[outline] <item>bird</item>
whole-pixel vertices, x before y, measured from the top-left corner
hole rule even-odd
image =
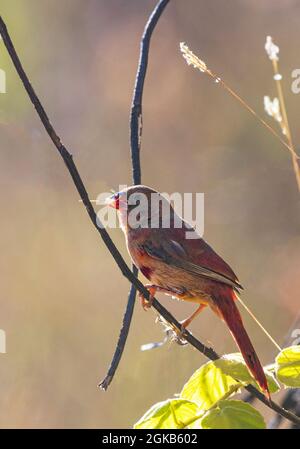
[[[192,315],[181,323],[183,328],[187,328],[191,323],[206,307],[210,307],[214,313],[226,323],[237,345],[252,376],[257,382],[266,398],[270,401],[270,394],[265,373],[251,341],[244,326],[240,312],[236,304],[238,294],[243,288],[234,272],[231,268],[193,228],[189,223],[176,213],[172,205],[164,195],[145,185],[137,185],[127,187],[107,198],[106,204],[117,210],[121,228],[125,236],[127,249],[134,264],[151,283],[145,285],[150,294],[150,301],[140,295],[141,302],[144,308],[151,307],[151,300],[157,292],[162,292],[178,299],[197,304],[197,308]],[[187,232],[195,232],[194,238],[187,238]]]

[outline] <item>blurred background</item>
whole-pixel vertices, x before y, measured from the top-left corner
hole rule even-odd
[[[106,394],[97,388],[110,363],[119,332],[129,287],[89,220],[65,168],[42,126],[0,41],[0,66],[7,75],[7,94],[0,94],[0,206],[1,210],[0,255],[0,329],[6,330],[7,354],[0,354],[0,427],[86,427],[115,428],[131,427],[152,404],[179,393],[183,384],[205,359],[191,348],[169,344],[149,352],[139,351],[142,344],[163,339],[163,333],[153,310],[145,313],[137,303],[126,349],[115,379]],[[165,192],[205,192],[205,238],[234,269],[245,288],[243,298],[281,345],[299,310],[299,196],[288,151],[221,88],[205,76],[187,66],[179,51],[179,42],[183,41],[263,116],[263,95],[276,96],[271,66],[264,49],[266,35],[271,35],[280,47],[280,64],[290,121],[295,143],[300,142],[299,114],[300,96],[291,92],[291,70],[300,67],[299,52],[300,31],[299,26],[300,3],[292,0],[249,0],[237,1],[171,0],[153,37],[144,95],[144,127],[141,160],[143,182]],[[142,32],[147,19],[156,2],[152,0],[0,0],[0,12],[6,22],[17,50],[32,83],[64,143],[73,154],[91,198],[102,192],[131,182],[128,128],[129,112]],[[207,309],[193,325],[193,333],[220,353],[237,351],[226,326]],[[263,363],[272,362],[277,351],[243,311],[247,327]],[[195,307],[161,296],[162,301],[180,320],[190,314]],[[129,263],[121,230],[111,230],[111,235]]]

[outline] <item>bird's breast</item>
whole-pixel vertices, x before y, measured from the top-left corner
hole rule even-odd
[[[128,243],[128,249],[132,259],[134,263],[141,272],[147,279],[151,281],[155,269],[155,265],[152,260],[146,252],[139,247],[134,245],[129,245]]]

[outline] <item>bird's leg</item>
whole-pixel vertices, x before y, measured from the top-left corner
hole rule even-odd
[[[159,290],[159,287],[151,284],[146,284],[145,287],[149,292],[149,300],[145,298],[143,294],[140,291],[139,294],[139,298],[141,302],[141,304],[144,310],[147,311],[147,309],[151,308],[154,296],[157,290]]]
[[[142,293],[139,292],[139,297],[142,306],[145,311],[150,308],[151,308],[154,296],[155,296],[156,292],[161,292],[166,294],[170,294],[172,293],[171,291],[167,289],[156,285],[150,284],[146,284],[145,287],[149,291],[150,295],[150,299],[149,300],[144,297]]]
[[[200,313],[206,306],[206,304],[200,304],[199,306],[191,316],[180,322],[181,326],[183,330],[187,328],[191,323]]]
[[[200,304],[193,314],[191,316],[184,320],[180,322],[181,326],[181,330],[175,329],[175,332],[174,330],[176,337],[173,339],[179,344],[187,344],[187,343],[184,337],[184,332],[185,330],[190,324],[199,314],[206,306],[206,304]]]

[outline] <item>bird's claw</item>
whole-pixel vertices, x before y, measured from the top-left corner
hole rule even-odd
[[[150,284],[146,284],[145,286],[149,292],[149,299],[145,298],[146,297],[142,294],[144,293],[139,292],[139,298],[144,311],[147,311],[150,307],[151,309],[154,300],[154,296],[156,292],[159,288],[157,286]]]
[[[176,328],[173,329],[172,333],[171,337],[170,335],[171,340],[178,344],[178,345],[183,346],[188,344],[187,340],[184,338],[184,334],[185,328],[180,327],[182,328],[179,330]]]
[[[149,298],[150,299],[146,299],[142,293],[139,293],[139,297],[143,310],[146,311],[152,307],[153,300],[154,298],[150,293]]]
[[[186,329],[185,320],[181,322],[179,322],[181,326],[180,325],[180,330],[176,329],[175,328],[175,333],[176,335],[174,339],[175,342],[180,345],[185,345],[188,343],[186,339],[184,338],[184,334]]]
[[[184,335],[185,327],[181,326],[180,330],[176,327],[165,320],[160,316],[157,319],[158,323],[159,322],[164,326],[166,335],[167,335],[168,339],[182,346],[187,344],[188,343],[184,337]]]

